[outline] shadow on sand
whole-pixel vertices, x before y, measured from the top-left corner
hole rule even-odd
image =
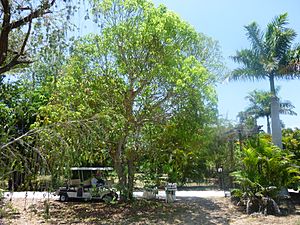
[[[76,202],[61,203],[59,202],[53,202],[51,213],[51,217],[56,219],[48,222],[56,223],[56,221],[64,222],[64,224],[73,224],[77,223],[84,224],[196,224],[211,225],[222,224],[226,225],[229,224],[228,214],[223,210],[224,204],[219,202],[215,199],[200,198],[196,197],[191,198],[183,197],[178,197],[174,203],[167,203],[162,199],[150,200],[138,199],[131,203],[124,203],[109,205],[102,203],[88,202],[90,203]]]

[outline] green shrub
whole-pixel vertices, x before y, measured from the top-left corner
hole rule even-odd
[[[261,137],[259,143],[248,142],[243,148],[243,153],[241,159],[242,164],[241,169],[230,174],[234,177],[234,181],[238,186],[240,191],[235,191],[237,192],[232,194],[240,198],[240,201],[243,201],[247,207],[247,212],[251,212],[273,211],[269,208],[266,208],[269,203],[267,202],[271,201],[273,206],[276,207],[273,201],[279,200],[279,194],[282,189],[298,181],[300,172],[293,159],[293,154],[286,150],[282,150],[271,143],[268,137]],[[248,209],[252,205],[252,210]]]

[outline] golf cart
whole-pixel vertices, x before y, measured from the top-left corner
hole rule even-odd
[[[59,200],[63,202],[67,201],[70,199],[82,199],[86,201],[89,200],[102,200],[108,203],[113,200],[117,200],[118,196],[115,190],[111,189],[107,183],[103,179],[103,174],[114,169],[110,167],[71,167],[71,175],[72,173],[71,179],[68,180],[66,187],[61,187],[57,190],[55,194],[59,196]]]

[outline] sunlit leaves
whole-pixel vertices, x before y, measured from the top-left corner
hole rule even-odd
[[[242,170],[232,173],[232,175],[240,186],[245,196],[251,199],[252,197],[267,196],[272,198],[276,197],[281,189],[297,182],[300,173],[299,168],[295,165],[295,161],[292,154],[288,151],[283,151],[279,148],[271,144],[269,138],[261,136],[259,140],[259,145],[248,142],[243,149],[241,160],[242,160]]]
[[[171,132],[178,131],[179,135],[175,137],[180,145],[173,145],[171,140],[161,141],[156,148],[161,152],[171,149],[173,169],[180,168],[184,171],[186,167],[178,167],[181,159],[185,159],[185,166],[200,156],[194,150],[205,131],[204,127],[208,126],[216,116],[216,98],[214,87],[219,74],[214,73],[222,64],[219,60],[219,51],[216,43],[202,34],[198,34],[190,25],[183,21],[175,14],[169,11],[163,6],[156,7],[150,2],[143,0],[110,1],[92,1],[94,17],[100,22],[99,35],[88,35],[75,41],[67,63],[60,71],[61,75],[56,83],[56,87],[47,106],[41,107],[36,126],[45,125],[55,127],[55,131],[67,144],[63,149],[69,158],[75,150],[80,163],[96,163],[89,152],[98,152],[100,156],[103,151],[109,154],[115,165],[120,179],[122,179],[124,191],[132,184],[132,175],[143,157],[152,154],[151,144],[159,139],[161,134],[160,129],[172,124],[176,127]],[[69,126],[70,121],[80,121],[76,131],[73,126]],[[49,145],[53,150],[52,154],[60,149],[60,145]],[[87,125],[88,121],[94,121],[97,126]],[[188,140],[188,134],[193,134],[192,141]],[[84,140],[78,143],[78,134]],[[57,127],[55,123],[62,123],[61,127]],[[88,129],[90,137],[85,133]],[[194,126],[191,132],[189,126]]]

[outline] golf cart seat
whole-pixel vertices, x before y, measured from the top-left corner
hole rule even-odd
[[[71,187],[75,187],[80,185],[81,182],[80,179],[71,179],[69,182],[69,186]]]

